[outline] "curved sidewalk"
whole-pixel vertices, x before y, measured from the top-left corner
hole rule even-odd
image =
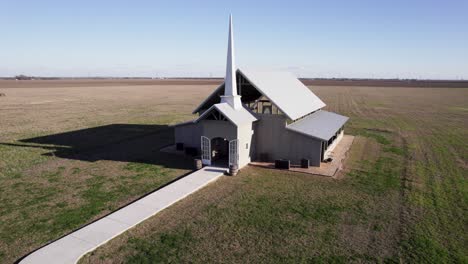
[[[222,176],[228,169],[215,167],[205,167],[202,169],[194,172],[140,199],[100,219],[61,238],[31,253],[19,261],[19,263],[49,264],[58,263],[62,264],[71,263],[76,263],[82,256],[136,225],[196,191]]]

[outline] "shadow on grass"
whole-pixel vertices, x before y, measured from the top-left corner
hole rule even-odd
[[[172,154],[162,153],[159,150],[163,147],[174,143],[174,129],[166,125],[146,125],[124,124],[112,124],[107,125],[32,138],[18,140],[22,143],[0,143],[0,144],[21,147],[29,147],[45,149],[51,151],[41,155],[54,156],[67,159],[79,160],[91,162],[102,160],[106,160],[126,162],[134,162],[159,165],[169,168],[186,169],[191,169],[191,164],[190,160],[182,156]]]
[[[51,156],[67,159],[94,162],[102,160],[106,160],[124,162],[129,162],[125,168],[138,172],[146,168],[139,165],[137,163],[163,166],[167,168],[182,169],[188,169],[188,172],[163,184],[157,188],[146,193],[137,199],[138,200],[175,182],[191,173],[192,169],[193,163],[191,158],[180,155],[165,153],[158,151],[163,147],[174,143],[174,129],[165,125],[110,124],[110,125],[100,126],[38,137],[24,139],[20,140],[16,143],[0,143],[0,145],[5,145],[22,148],[38,148],[46,150],[42,155]],[[130,204],[136,201],[131,201],[116,209],[90,223],[83,225],[81,224],[88,221],[81,216],[80,220],[66,228],[72,230],[56,239],[55,239],[28,253],[15,261],[17,264],[34,252],[72,233],[85,227]],[[90,217],[97,213],[92,211]],[[83,214],[80,210],[78,213]]]
[[[93,224],[106,217],[130,205],[140,200],[153,193],[158,191],[171,184],[191,174],[192,170],[166,183],[151,191],[146,193],[137,199],[129,202],[106,214],[96,219],[91,222],[81,226],[77,228],[73,228],[72,230],[57,238],[48,242],[33,250],[22,256],[15,261],[14,264],[18,264],[27,257],[39,250],[65,237],[86,227]],[[85,255],[83,255],[79,257],[81,258]],[[92,250],[94,251],[96,248]],[[88,252],[84,253],[87,254]]]

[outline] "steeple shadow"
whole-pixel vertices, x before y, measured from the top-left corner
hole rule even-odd
[[[190,169],[192,165],[192,160],[182,155],[163,153],[158,151],[163,147],[174,143],[174,129],[166,125],[113,124],[107,125],[32,138],[19,140],[20,144],[10,143],[0,143],[0,144],[21,147],[32,147],[50,150],[50,152],[43,154],[68,159],[79,160],[93,162],[101,160],[107,160],[127,162],[136,162],[160,165],[170,168]]]

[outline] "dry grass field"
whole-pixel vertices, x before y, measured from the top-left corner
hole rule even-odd
[[[81,263],[226,262],[335,262],[467,262],[468,190],[467,181],[468,139],[468,88],[397,88],[314,86],[313,91],[325,101],[328,109],[351,117],[345,132],[357,135],[340,180],[287,172],[248,167],[235,177],[225,177],[165,210],[84,257]],[[127,79],[125,85],[104,85],[90,81],[75,86],[72,81],[58,81],[45,85],[38,80],[14,85],[0,80],[0,92],[7,94],[0,101],[0,263],[11,263],[30,251],[87,223],[190,171],[191,160],[159,154],[158,148],[172,142],[171,124],[191,118],[190,112],[216,85],[195,81],[179,83],[134,83]]]

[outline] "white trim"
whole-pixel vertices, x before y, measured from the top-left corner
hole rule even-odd
[[[202,136],[201,137],[201,154],[202,164],[205,165],[211,165],[211,141],[208,137]]]
[[[245,108],[243,107],[240,109],[235,110],[237,109],[232,108],[229,104],[225,103],[218,103],[220,104],[215,104],[212,106],[201,115],[195,120],[195,123],[200,121],[208,115],[213,109],[213,108],[218,110],[227,120],[236,126],[243,125],[241,124],[257,121],[257,118],[250,112]]]
[[[211,108],[215,108],[219,112],[223,113],[222,112],[217,106],[216,108],[216,104],[214,104],[195,120],[195,123],[200,121],[208,114],[214,109]],[[223,114],[227,120],[236,126],[238,125],[232,121],[229,117]]]
[[[334,149],[339,143],[343,137],[344,135],[344,131],[343,129],[340,133],[330,146],[328,146],[328,147],[324,154],[324,159],[325,159],[329,158],[333,156],[333,151]]]
[[[238,139],[234,139],[234,140],[229,141],[229,166],[234,165],[239,165],[239,148]]]

